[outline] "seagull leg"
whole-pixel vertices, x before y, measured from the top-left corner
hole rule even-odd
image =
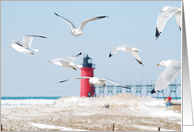
[[[35,54],[31,52],[30,54],[34,55]]]
[[[102,85],[105,86],[106,86],[106,84]]]

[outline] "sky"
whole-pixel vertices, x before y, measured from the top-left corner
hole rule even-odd
[[[158,77],[165,68],[156,65],[162,61],[170,59],[181,61],[181,33],[173,15],[167,22],[159,38],[155,40],[156,21],[161,9],[165,6],[172,6],[181,8],[181,1],[91,1],[15,1],[3,1],[1,4],[1,96],[21,96],[34,95],[38,96],[42,95],[47,96],[80,96],[80,80],[72,80],[65,83],[58,83],[62,80],[80,76],[81,72],[79,69],[76,71],[72,69],[55,65],[48,61],[57,58],[63,58],[67,56],[75,55],[82,52],[92,58],[92,63],[95,64],[94,76],[101,78],[106,78],[122,84],[140,84],[138,83],[146,84],[155,83]],[[33,49],[39,49],[39,52],[34,55],[28,54],[23,54],[18,52],[14,49],[8,47],[13,43],[12,40],[16,40],[22,42],[23,35],[39,35],[46,36],[46,39],[40,38],[34,38],[31,47]],[[54,12],[72,21],[77,28],[81,25],[82,20],[98,16],[110,16],[103,19],[90,22],[84,27],[83,35],[76,37],[72,35],[70,26],[65,22],[54,14]],[[109,59],[109,53],[115,46],[124,45],[124,44],[142,50],[138,53],[144,65],[142,67],[133,57],[130,53],[119,51]],[[77,64],[83,63],[83,55],[73,62]],[[181,83],[181,72],[176,78],[176,83]],[[181,96],[181,90],[179,86],[177,92],[177,96]],[[165,88],[164,92],[168,96],[170,90]],[[144,87],[144,94],[146,92]]]

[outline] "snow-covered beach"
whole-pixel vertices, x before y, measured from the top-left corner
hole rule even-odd
[[[104,96],[88,98],[75,96],[73,97],[65,97],[55,100],[32,100],[1,100],[1,122],[4,131],[83,131],[112,131],[113,123],[115,124],[114,131],[157,131],[159,126],[161,131],[181,131],[181,106],[179,105],[172,106],[168,109],[166,109],[164,99],[156,99],[149,97],[140,97],[126,93],[123,93],[112,96]]]

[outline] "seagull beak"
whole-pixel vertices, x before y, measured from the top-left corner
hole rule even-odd
[[[162,10],[159,11],[162,12]]]
[[[157,64],[157,66],[160,66],[160,64]]]
[[[138,53],[138,50],[135,50],[136,53]]]
[[[51,61],[48,62],[51,63]]]
[[[8,46],[11,47],[11,46],[12,45]]]

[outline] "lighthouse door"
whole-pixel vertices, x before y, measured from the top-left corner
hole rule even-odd
[[[88,92],[88,97],[91,97],[91,92]]]

